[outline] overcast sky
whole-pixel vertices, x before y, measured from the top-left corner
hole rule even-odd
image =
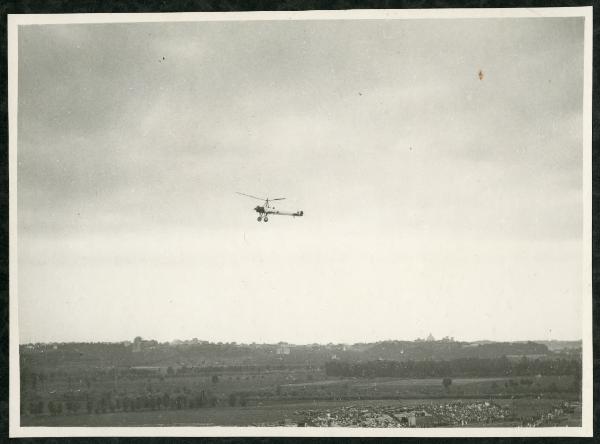
[[[581,339],[582,261],[582,146],[583,18],[532,19],[213,22],[20,26],[19,37],[18,222],[18,292],[20,342],[130,340],[136,335],[161,340],[196,338],[217,341],[353,342],[449,335],[465,340]],[[304,218],[273,217],[259,224],[252,209],[258,203],[234,192],[287,198],[277,208],[305,212]]]

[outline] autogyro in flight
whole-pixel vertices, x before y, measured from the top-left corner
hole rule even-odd
[[[271,199],[258,197],[243,193],[235,192],[238,194],[262,201],[265,203],[261,206],[257,206],[253,209],[258,213],[257,221],[261,221],[268,222],[268,216],[273,215],[280,215],[296,217],[301,217],[305,213],[301,210],[294,212],[285,212],[274,209],[276,208],[270,203],[274,201],[284,200],[286,198],[275,198]]]

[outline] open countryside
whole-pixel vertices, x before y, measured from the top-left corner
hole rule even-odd
[[[558,347],[538,342],[497,343],[484,341],[473,343],[455,341],[451,338],[408,341],[387,341],[370,344],[336,344],[318,345],[212,343],[196,340],[161,343],[138,338],[120,343],[95,343],[27,344],[21,346],[21,422],[23,426],[296,426],[319,427],[400,427],[581,426],[581,343],[576,341]]]

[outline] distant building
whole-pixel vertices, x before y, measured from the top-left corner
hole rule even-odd
[[[142,347],[141,345],[143,340],[142,339],[140,336],[134,338],[132,351],[136,353],[139,352],[141,352]]]
[[[413,414],[412,414],[408,416],[408,423],[409,427],[416,427],[417,425],[416,416]]]
[[[139,336],[134,339],[132,346],[132,352],[136,353],[140,352],[144,349],[154,347],[158,345],[158,342],[155,340],[144,340]]]
[[[401,424],[405,424],[411,427],[427,427],[436,424],[437,419],[426,412],[417,410],[418,411],[405,412],[393,415],[400,421]]]
[[[290,355],[290,353],[291,351],[289,346],[284,344],[282,344],[278,346],[276,350],[276,354],[281,355]]]
[[[414,419],[414,415],[404,412],[400,413],[399,413],[392,415],[402,424],[412,426],[415,426]],[[413,419],[413,424],[411,425],[411,421],[408,419],[412,417]]]
[[[416,427],[433,427],[439,424],[439,419],[433,416],[428,415],[426,416],[421,416],[417,415],[409,418],[409,426]],[[412,424],[410,423],[412,419]]]
[[[434,336],[430,333],[427,338],[428,343],[429,342],[431,342],[435,341],[435,340]]]

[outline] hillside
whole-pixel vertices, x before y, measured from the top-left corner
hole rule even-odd
[[[135,343],[72,343],[50,344],[27,344],[20,347],[22,366],[36,368],[71,369],[121,367],[142,367],[173,368],[190,367],[199,368],[248,366],[309,366],[320,367],[332,360],[351,362],[363,362],[377,360],[407,361],[444,360],[467,358],[493,359],[503,357],[515,358],[523,356],[548,359],[559,355],[545,344],[533,342],[482,342],[473,343],[447,340],[437,341],[387,341],[365,344],[292,345],[288,344],[218,344],[205,342],[172,344],[140,339]]]

